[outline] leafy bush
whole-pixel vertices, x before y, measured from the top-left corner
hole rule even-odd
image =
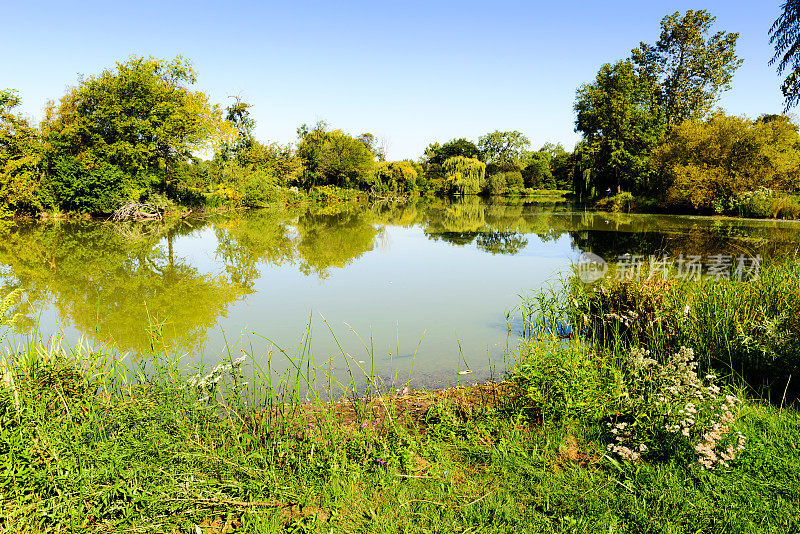
[[[596,202],[595,208],[602,211],[621,212],[629,213],[635,208],[636,202],[633,195],[629,192],[623,192],[616,195],[605,197]]]
[[[607,423],[613,440],[606,448],[622,459],[632,461],[647,457],[658,459],[681,458],[694,461],[703,468],[708,469],[728,465],[744,447],[745,437],[736,431],[738,398],[732,395],[722,395],[720,387],[714,384],[714,375],[707,375],[705,381],[699,378],[693,350],[682,347],[662,364],[651,357],[649,351],[634,347],[624,360],[622,374],[625,394],[620,397],[619,411],[614,422]]]
[[[719,113],[705,121],[691,120],[678,124],[653,152],[653,167],[657,174],[650,187],[656,193],[661,193],[666,205],[672,207],[691,207],[695,209],[724,211],[732,198],[736,204],[742,201],[744,209],[754,209],[763,213],[767,211],[756,198],[754,205],[737,197],[764,187],[783,192],[798,191],[797,182],[800,172],[800,138],[795,125],[785,116],[766,116],[754,121],[741,117],[732,117]]]
[[[605,279],[596,284],[589,285],[573,282],[566,298],[566,313],[574,327],[585,339],[604,347],[630,347],[641,346],[656,353],[675,352],[682,346],[693,347],[704,370],[715,369],[731,378],[742,379],[755,390],[769,396],[771,391],[782,394],[800,367],[800,264],[790,260],[760,266],[757,278],[746,280],[662,280],[658,278],[635,277],[629,280]]]
[[[495,173],[488,177],[485,182],[484,187],[484,193],[491,195],[501,195],[505,191],[506,187],[506,178],[504,173]]]
[[[56,207],[64,210],[94,213],[111,213],[127,201],[137,201],[157,183],[157,178],[147,174],[132,176],[109,164],[101,164],[98,168],[89,169],[74,158],[66,156],[56,159],[52,172],[42,181],[41,202],[44,206]]]
[[[593,420],[606,415],[619,393],[619,381],[612,368],[599,354],[578,343],[564,344],[557,339],[541,339],[537,341],[524,341],[519,347],[519,360],[508,378],[522,388],[528,400],[538,409],[545,420]]]
[[[340,130],[328,131],[326,123],[319,123],[312,131],[304,131],[297,153],[304,166],[302,184],[308,187],[319,185],[332,185],[343,187],[367,188],[372,185],[374,176],[374,155],[362,142]]]
[[[507,171],[505,174],[505,178],[508,189],[512,189],[519,190],[524,188],[524,183],[522,174],[518,171]]]
[[[745,217],[791,219],[800,218],[800,199],[792,195],[777,192],[768,188],[760,187],[753,191],[747,191],[737,194],[727,202],[719,201],[714,210],[720,212],[724,211]]]

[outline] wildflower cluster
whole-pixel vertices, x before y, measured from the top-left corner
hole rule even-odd
[[[607,445],[607,449],[611,452],[616,454],[623,459],[631,461],[636,461],[640,459],[642,454],[646,453],[650,449],[643,443],[638,443],[638,445],[632,445],[634,441],[634,437],[630,431],[634,429],[626,430],[628,427],[628,422],[622,422],[617,424],[607,423],[611,433],[614,435],[614,442]]]
[[[723,395],[721,389],[714,383],[715,375],[706,375],[704,380],[699,377],[693,350],[682,346],[679,351],[671,356],[663,364],[650,357],[649,351],[635,347],[626,358],[623,378],[626,394],[620,407],[620,422],[608,423],[609,431],[613,437],[606,449],[623,459],[635,461],[648,453],[673,456],[687,450],[701,467],[707,469],[728,465],[744,447],[746,437],[735,431],[736,415],[739,399],[731,395]]]
[[[237,377],[241,375],[241,369],[246,358],[244,355],[235,360],[228,362],[223,362],[215,366],[208,374],[204,375],[199,371],[194,377],[188,379],[183,388],[186,389],[191,388],[195,389],[199,397],[198,402],[203,402],[214,398],[219,383],[229,372],[232,376]]]

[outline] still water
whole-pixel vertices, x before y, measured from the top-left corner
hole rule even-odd
[[[413,385],[428,386],[488,376],[491,367],[501,373],[517,338],[515,309],[520,303],[520,295],[568,274],[582,251],[591,251],[613,262],[620,254],[759,254],[766,258],[800,250],[800,222],[742,220],[687,216],[614,214],[578,210],[567,204],[546,204],[509,200],[488,202],[474,198],[458,202],[427,200],[397,205],[381,204],[318,212],[297,209],[259,210],[159,223],[121,223],[80,221],[4,222],[0,228],[0,260],[3,290],[23,288],[18,334],[37,324],[45,337],[60,329],[72,342],[82,336],[132,355],[149,352],[155,332],[158,345],[181,355],[184,362],[216,363],[230,352],[237,356],[244,350],[263,366],[272,350],[271,365],[279,370],[289,365],[281,351],[294,356],[309,328],[314,361],[327,368],[329,359],[340,377],[346,368],[343,354],[386,377],[394,371],[404,383],[411,371]],[[475,374],[465,377],[457,372],[468,368]]]

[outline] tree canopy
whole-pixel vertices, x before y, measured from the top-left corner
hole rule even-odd
[[[575,109],[577,114],[576,129],[584,135],[583,151],[591,160],[592,180],[597,190],[603,190],[609,187],[615,190],[634,188],[641,179],[647,179],[649,153],[656,145],[663,131],[663,120],[657,101],[657,87],[651,78],[637,74],[631,61],[621,61],[613,65],[607,64],[602,66],[593,83],[584,85],[578,89]]]
[[[717,202],[720,211],[725,210],[724,204],[737,195],[762,188],[796,192],[800,187],[800,139],[796,126],[783,116],[765,116],[755,121],[718,113],[706,121],[690,120],[675,127],[654,153],[653,162],[660,180],[658,186],[669,205],[708,209],[714,208]]]
[[[530,144],[529,139],[519,131],[496,131],[480,137],[477,146],[480,152],[482,160],[488,164],[500,166],[518,161],[522,153]]]
[[[631,59],[637,67],[637,73],[658,83],[658,94],[660,103],[664,110],[666,123],[670,126],[688,119],[701,118],[711,110],[721,91],[729,89],[734,72],[743,61],[734,54],[738,33],[719,31],[709,37],[708,35],[715,18],[706,10],[688,10],[684,15],[676,12],[663,18],[661,22],[661,33],[658,41],[653,45],[642,43],[632,51]]]
[[[485,174],[485,164],[477,159],[460,156],[456,156],[450,158],[445,161],[443,166],[446,174],[446,181],[448,190],[451,194],[458,195],[467,195],[479,193]]]
[[[425,151],[424,158],[425,163],[432,165],[442,165],[448,158],[459,156],[470,158],[481,159],[481,152],[475,144],[465,138],[457,138],[449,141],[441,145],[438,143],[433,143],[428,146]]]
[[[42,147],[36,129],[31,126],[26,119],[14,111],[21,101],[16,91],[8,90],[0,90],[0,214],[4,215],[19,211],[32,211],[37,203],[36,194],[37,183],[40,172]]]
[[[134,57],[123,63],[117,63],[116,69],[103,71],[100,75],[84,79],[61,99],[60,105],[48,119],[47,130],[58,153],[72,155],[88,168],[94,168],[104,162],[132,175],[164,168],[187,158],[193,150],[203,149],[230,138],[236,134],[222,118],[220,108],[210,104],[206,95],[198,91],[191,91],[186,87],[195,83],[196,75],[189,61],[179,56],[170,62],[153,58]]]
[[[304,169],[303,179],[306,186],[321,185],[334,185],[346,187],[364,187],[372,183],[375,154],[361,141],[339,130],[328,131],[326,123],[320,122],[312,130],[304,125],[298,129],[300,140],[297,152],[303,163]]]
[[[777,61],[777,68],[778,74],[788,73],[782,84],[781,89],[785,99],[785,111],[796,105],[800,102],[800,0],[786,0],[782,6],[782,12],[769,30],[770,44],[774,45],[775,53],[769,64],[773,66]]]

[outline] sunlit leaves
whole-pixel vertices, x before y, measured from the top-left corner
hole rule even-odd
[[[643,43],[632,51],[631,59],[637,66],[638,74],[658,82],[660,103],[664,110],[667,124],[674,125],[691,118],[702,118],[710,111],[720,92],[730,88],[733,74],[743,61],[734,54],[738,33],[719,31],[710,36],[708,35],[715,18],[705,10],[688,10],[684,15],[677,12],[662,19],[660,39],[653,45]]]
[[[706,121],[687,121],[675,127],[665,141],[654,153],[654,163],[660,178],[658,189],[665,191],[669,203],[680,205],[691,205],[697,208],[710,208],[715,201],[722,202],[736,194],[764,187],[786,191],[797,191],[800,184],[800,140],[796,126],[783,116],[765,116],[753,122],[745,118],[716,114]]]
[[[488,164],[498,165],[498,166],[519,160],[522,153],[530,144],[528,138],[518,131],[496,131],[480,137],[477,145],[483,160]]]
[[[785,100],[786,110],[800,103],[800,0],[786,0],[782,6],[783,11],[769,31],[770,42],[775,48],[775,54],[770,61],[770,65],[778,62],[777,73],[789,72],[781,87]]]
[[[56,153],[74,156],[89,169],[104,162],[115,166],[130,174],[159,170],[189,156],[192,151],[211,147],[229,138],[231,131],[222,119],[220,108],[211,105],[204,93],[188,90],[187,86],[195,82],[196,76],[189,62],[179,56],[170,62],[152,58],[133,57],[126,62],[117,64],[116,68],[84,79],[64,96],[48,128]]]
[[[613,65],[609,64],[603,65],[597,75],[594,83],[581,86],[578,90],[575,108],[577,113],[576,130],[584,134],[583,151],[590,158],[596,189],[604,189],[608,187],[630,189],[635,187],[642,178],[646,178],[649,154],[658,141],[663,131],[662,115],[656,100],[657,87],[653,81],[636,73],[631,61],[622,61]]]
[[[451,194],[460,195],[478,194],[485,175],[486,165],[477,159],[460,156],[456,156],[448,159],[444,163],[444,170],[446,174],[446,180],[448,188]]]

